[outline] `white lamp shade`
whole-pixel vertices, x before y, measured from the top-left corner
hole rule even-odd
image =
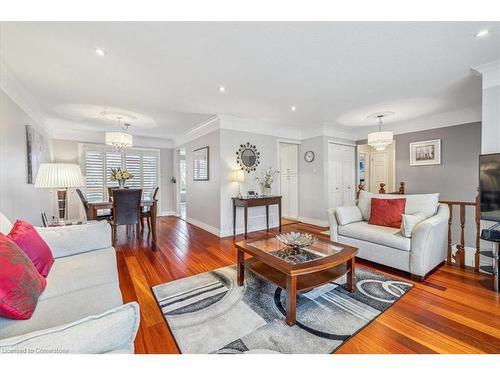
[[[234,169],[234,173],[233,180],[235,182],[244,182],[244,171],[240,169],[236,169],[235,171]]]
[[[84,185],[84,181],[80,167],[78,164],[52,163],[42,163],[38,171],[35,183],[35,188],[51,188],[56,189],[81,187]]]
[[[373,147],[377,150],[385,150],[385,148],[393,142],[393,132],[389,131],[384,131],[386,132],[376,132],[368,134],[368,145],[372,146]]]
[[[121,148],[132,147],[133,145],[133,137],[131,134],[120,132],[106,132],[105,135],[105,144],[108,145],[115,147]]]

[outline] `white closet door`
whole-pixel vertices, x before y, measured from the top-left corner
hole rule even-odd
[[[350,205],[354,204],[355,192],[355,147],[336,144],[329,144],[329,163],[328,176],[329,204],[330,208],[334,208],[345,205]]]
[[[296,144],[280,143],[280,177],[282,201],[282,217],[293,219],[298,219],[298,154],[299,146]]]
[[[342,205],[354,205],[355,201],[355,148],[350,146],[343,146],[343,169],[342,173],[343,181],[342,186],[343,190],[343,194]]]

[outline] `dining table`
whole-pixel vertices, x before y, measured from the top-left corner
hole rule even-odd
[[[141,210],[148,207],[151,212],[151,234],[154,242],[156,239],[156,233],[157,211],[157,206],[158,200],[141,200]],[[87,210],[87,220],[97,220],[97,210],[109,210],[113,208],[113,202],[107,201],[100,202],[89,202]]]

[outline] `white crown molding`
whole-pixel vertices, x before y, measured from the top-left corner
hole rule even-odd
[[[472,71],[481,76],[482,76],[482,84],[483,90],[491,87],[500,86],[500,60],[495,60],[473,67],[472,66]]]
[[[196,125],[178,136],[174,137],[173,143],[174,147],[178,147],[187,143],[193,140],[219,129],[219,121],[220,123],[219,116],[215,115],[210,118]]]
[[[54,127],[52,130],[52,138],[58,140],[62,140],[75,141],[85,143],[91,143],[104,144],[104,132],[76,129],[66,129],[58,127]],[[174,147],[173,141],[168,139],[146,137],[134,135],[134,147],[162,148],[169,149]]]
[[[384,130],[392,131],[396,134],[402,134],[414,132],[434,129],[476,122],[480,122],[482,119],[482,113],[481,106],[476,106],[454,111],[435,114],[421,117],[411,120],[396,123],[392,123],[384,125]],[[364,127],[357,129],[356,136],[356,140],[364,140],[367,138],[367,134],[377,129],[376,125],[372,127]]]
[[[46,117],[40,110],[32,96],[25,90],[15,77],[11,70],[6,66],[4,62],[0,60],[0,87],[32,120],[50,136],[52,136],[52,132],[46,121]]]

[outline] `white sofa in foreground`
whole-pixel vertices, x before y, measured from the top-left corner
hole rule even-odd
[[[124,305],[119,287],[115,249],[111,245],[111,232],[109,224],[105,222],[92,222],[84,225],[50,228],[35,228],[51,248],[55,261],[47,277],[47,285],[39,299],[35,310],[30,320],[14,320],[0,317],[0,353],[134,353],[134,340],[138,329],[140,317],[138,304],[134,302]],[[0,213],[0,232],[8,234],[12,226],[5,216]]]
[[[377,194],[361,191],[357,206],[358,210],[350,208],[341,212],[343,208],[328,210],[330,225],[330,233],[332,241],[343,243],[354,246],[359,249],[357,257],[408,272],[414,280],[423,280],[427,274],[446,259],[447,249],[449,209],[447,205],[438,203],[439,194],[396,195]],[[405,214],[416,215],[421,215],[423,220],[416,224],[408,237],[402,234],[401,229],[368,224],[371,198],[380,198],[387,199],[406,198]],[[349,213],[343,217],[339,217],[339,213]]]

